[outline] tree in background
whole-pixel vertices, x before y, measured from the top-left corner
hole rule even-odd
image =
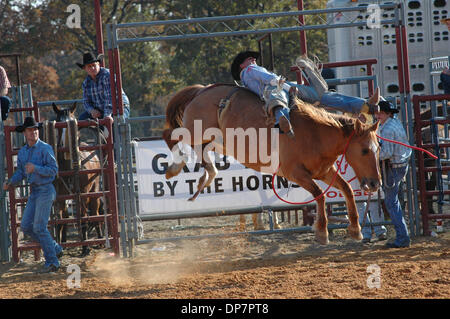
[[[23,83],[32,83],[34,100],[75,99],[81,97],[81,84],[86,74],[76,66],[74,62],[81,61],[83,52],[87,50],[96,50],[93,0],[5,0],[0,2],[0,53],[19,52],[23,54],[22,65],[22,73]],[[165,105],[172,94],[182,87],[196,83],[207,84],[217,82],[232,82],[230,71],[231,60],[240,50],[258,50],[257,39],[262,35],[254,36],[232,37],[171,42],[139,43],[120,45],[123,86],[130,100],[132,116],[164,114]],[[244,1],[224,0],[109,0],[101,2],[101,6],[105,41],[106,37],[105,25],[109,23],[116,23],[251,14],[297,10],[297,0],[248,0]],[[276,72],[294,80],[295,75],[289,70],[295,59],[300,53],[299,32],[273,34],[273,41]],[[322,61],[327,61],[326,31],[307,31],[308,47],[309,55],[317,55]],[[81,14],[81,28],[69,28],[65,23],[71,13],[66,11],[70,4],[79,5]],[[305,10],[326,8],[326,0],[314,1],[305,0]],[[141,134],[148,135],[149,129],[163,124],[157,123],[145,128],[137,127]],[[316,18],[306,17],[306,24]]]

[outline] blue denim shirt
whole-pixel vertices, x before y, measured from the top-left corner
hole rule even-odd
[[[18,184],[26,177],[28,184],[35,186],[47,184],[53,182],[58,171],[57,162],[55,158],[54,152],[50,145],[38,139],[38,141],[31,147],[27,144],[21,148],[18,154],[17,169],[8,182],[12,185]],[[25,165],[29,162],[34,164],[35,168],[32,173],[28,174],[26,172]]]
[[[110,73],[109,69],[101,67],[99,72],[96,77],[95,81],[89,76],[87,76],[82,85],[83,93],[83,105],[86,111],[90,113],[94,108],[102,112],[104,117],[112,115],[112,100],[110,82]],[[122,89],[122,96],[123,106],[129,107],[129,100],[127,96]]]
[[[269,71],[263,67],[253,64],[252,64],[244,68],[241,72],[241,79],[243,84],[252,91],[260,96],[262,100],[264,97],[264,90],[266,86],[270,85],[271,80],[278,80],[279,76]]]

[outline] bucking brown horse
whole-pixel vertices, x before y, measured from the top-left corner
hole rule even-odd
[[[180,173],[188,159],[177,143],[181,142],[192,146],[205,169],[199,181],[197,192],[190,200],[194,200],[202,190],[214,180],[217,170],[207,151],[213,150],[228,156],[232,156],[244,165],[257,171],[276,173],[310,192],[316,199],[323,191],[314,180],[321,180],[329,185],[337,171],[334,165],[339,155],[347,148],[345,155],[348,162],[354,170],[363,190],[371,192],[377,191],[381,184],[381,178],[378,160],[379,145],[376,135],[378,124],[366,125],[355,119],[342,115],[333,114],[296,99],[292,101],[290,120],[296,136],[292,139],[283,134],[278,135],[278,130],[273,129],[273,119],[265,112],[264,103],[255,94],[244,88],[228,85],[214,85],[209,86],[195,85],[184,88],[175,94],[169,102],[166,111],[166,126],[163,136],[173,155],[174,161],[166,170],[166,178],[170,178]],[[345,197],[349,218],[348,234],[357,241],[362,239],[353,192],[350,185],[337,173],[333,186],[340,190]],[[323,195],[317,199],[317,209],[318,217],[314,227],[316,240],[322,244],[328,244],[327,216],[325,212],[325,200]],[[270,156],[259,156],[266,153]]]

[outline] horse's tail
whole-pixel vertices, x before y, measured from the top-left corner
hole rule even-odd
[[[182,120],[185,108],[194,98],[205,86],[198,84],[184,88],[175,94],[170,100],[167,106],[166,111],[166,122],[165,127],[173,130],[174,129],[182,126]]]

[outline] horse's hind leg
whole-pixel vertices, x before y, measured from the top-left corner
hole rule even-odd
[[[334,182],[333,186],[340,190],[344,195],[348,212],[349,221],[348,232],[351,237],[356,240],[362,240],[361,228],[358,219],[358,215],[353,193],[353,192],[349,184],[344,180],[340,174],[337,174],[336,178]],[[323,180],[325,182],[329,184],[331,183],[332,179],[336,172],[336,170],[333,166]]]

